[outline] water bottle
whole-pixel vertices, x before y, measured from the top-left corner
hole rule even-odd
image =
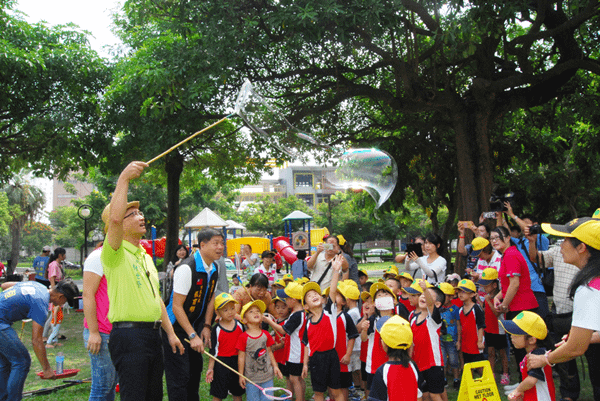
[[[63,373],[64,361],[65,358],[63,352],[59,352],[56,357],[56,370],[55,374],[61,374]]]

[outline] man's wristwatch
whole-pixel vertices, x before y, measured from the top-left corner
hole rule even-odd
[[[194,332],[190,334],[188,338],[189,338],[189,340],[195,339],[194,338],[198,335],[196,334],[198,333]]]

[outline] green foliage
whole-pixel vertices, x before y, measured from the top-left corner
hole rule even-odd
[[[77,170],[95,161],[99,153],[105,151],[110,140],[105,129],[99,122],[100,113],[99,100],[109,77],[107,65],[89,46],[87,35],[73,25],[49,27],[41,23],[32,25],[27,23],[19,12],[11,12],[14,2],[1,2],[0,7],[0,24],[2,31],[0,42],[0,149],[0,182],[6,182],[15,170],[26,167],[36,171],[39,175],[64,177],[69,170]]]
[[[21,247],[21,241],[22,231],[26,222],[34,219],[43,209],[45,201],[43,192],[38,188],[30,184],[25,177],[25,172],[21,171],[12,178],[10,183],[5,186],[1,189],[6,195],[9,207],[8,210],[10,217],[10,235],[11,239],[10,252],[11,265],[7,269],[7,273],[11,274],[18,263]]]
[[[54,239],[55,244],[60,247],[75,247],[79,248],[83,243],[83,221],[77,216],[77,208],[73,206],[63,206],[52,211],[49,216],[51,223],[51,225],[55,232]]]
[[[8,198],[6,193],[0,190],[0,237],[7,235],[9,230],[9,225],[12,219],[11,218],[10,207],[8,202]]]
[[[53,229],[49,226],[43,223],[32,221],[26,223],[23,229],[22,234],[21,244],[28,256],[36,255],[39,253],[43,246],[51,244],[52,242]]]
[[[294,196],[283,198],[273,198],[268,196],[258,197],[255,203],[250,204],[246,210],[241,213],[241,217],[246,226],[248,231],[264,234],[272,234],[275,236],[283,235],[285,230],[284,223],[282,219],[294,211],[298,210],[314,217],[314,211],[309,208],[304,201]],[[293,221],[292,226],[294,231],[300,229],[303,224],[299,221]]]

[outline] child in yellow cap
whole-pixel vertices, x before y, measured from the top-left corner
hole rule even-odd
[[[538,368],[527,370],[527,359],[530,354],[535,355],[545,355],[546,351],[545,344],[540,344],[547,336],[548,331],[545,322],[540,316],[533,312],[527,311],[522,311],[512,320],[504,320],[500,322],[506,332],[510,334],[513,345],[518,349],[525,349],[527,355],[520,365],[521,370],[522,380],[518,387],[511,392],[507,394],[509,400],[523,400],[555,401],[555,390],[552,373],[552,365],[548,364],[542,368]]]
[[[378,368],[373,379],[369,399],[378,400],[412,401],[421,400],[422,393],[418,386],[419,380],[419,372],[415,364],[411,359],[413,340],[413,334],[409,323],[400,316],[393,316],[384,323],[378,330],[381,336],[382,346],[388,357],[388,361]]]
[[[212,329],[211,336],[211,344],[210,353],[222,362],[237,371],[238,369],[238,351],[236,348],[236,344],[240,336],[243,332],[243,328],[240,322],[235,319],[236,312],[235,305],[238,303],[230,294],[222,293],[215,297],[215,310],[219,319]],[[208,368],[206,374],[206,382],[210,384],[210,394],[214,400],[221,400],[227,398],[229,391],[235,401],[241,401],[244,390],[239,383],[238,376],[217,362],[216,364],[214,359],[210,358],[208,364]]]
[[[303,286],[302,300],[307,316],[307,321],[302,340],[309,352],[305,353],[302,375],[303,379],[308,376],[310,359],[311,382],[315,401],[324,401],[324,392],[328,391],[330,396],[335,399],[341,399],[342,395],[340,377],[340,365],[338,356],[335,350],[337,335],[337,308],[333,301],[336,297],[338,279],[341,274],[345,259],[341,253],[333,257],[331,268],[333,271],[331,279],[329,295],[330,300],[324,305],[320,285],[312,281]]]
[[[472,280],[464,279],[457,284],[456,291],[460,300],[463,302],[463,306],[460,310],[460,323],[461,329],[458,336],[457,347],[462,353],[464,363],[470,363],[484,360],[483,352],[484,348],[485,315],[482,310],[476,302],[477,296],[477,289]]]
[[[478,281],[479,289],[484,291],[486,295],[484,299],[485,331],[485,345],[488,351],[488,358],[493,372],[495,368],[496,355],[498,355],[501,362],[503,372],[501,378],[501,385],[510,385],[510,377],[508,371],[508,360],[506,350],[506,334],[498,322],[499,319],[504,320],[504,314],[497,309],[494,305],[494,298],[500,292],[498,275],[498,271],[494,267],[490,267],[483,270]]]
[[[246,327],[246,331],[239,336],[236,346],[239,353],[238,364],[238,370],[240,374],[245,376],[263,388],[273,387],[273,379],[275,375],[281,380],[283,377],[273,354],[272,349],[274,341],[270,334],[261,328],[263,317],[266,307],[264,303],[259,299],[244,305],[240,313],[242,320]],[[268,400],[259,388],[251,383],[247,383],[241,375],[239,381],[241,387],[246,389],[246,399],[249,401],[266,401]]]
[[[277,297],[283,299],[287,307],[291,310],[291,314],[284,322],[279,324],[268,317],[263,320],[270,325],[275,331],[281,335],[285,335],[286,353],[286,359],[285,368],[287,371],[287,388],[291,389],[296,400],[305,400],[306,381],[301,378],[303,365],[305,348],[301,341],[301,334],[305,325],[305,318],[303,306],[301,301],[303,289],[302,285],[295,281],[288,283],[284,290],[278,290]]]

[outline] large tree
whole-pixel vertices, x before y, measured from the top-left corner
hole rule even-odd
[[[539,106],[561,95],[561,89],[580,71],[599,73],[598,52],[598,0],[571,1],[531,0],[500,1],[464,1],[368,0],[364,1],[308,0],[300,1],[244,0],[194,1],[174,3],[139,0],[127,2],[132,19],[137,22],[157,17],[173,30],[198,37],[208,59],[233,62],[230,68],[263,84],[263,88],[288,114],[293,123],[322,130],[322,138],[330,142],[349,140],[372,143],[389,150],[400,163],[413,160],[422,163],[438,162],[441,166],[433,174],[440,194],[423,198],[453,205],[461,219],[475,220],[487,209],[494,184],[495,155],[490,144],[498,135],[498,122],[507,112]],[[420,180],[419,173],[400,177],[409,185]],[[402,199],[403,191],[399,187],[394,195],[397,206]]]
[[[231,112],[237,92],[220,90],[222,81],[227,79],[226,65],[201,48],[202,38],[193,33],[172,31],[157,18],[151,18],[139,24],[133,22],[126,6],[126,14],[117,20],[120,35],[131,50],[119,58],[115,68],[114,79],[107,91],[105,99],[106,121],[115,131],[120,131],[110,157],[106,157],[102,166],[105,172],[116,174],[131,160],[150,160],[197,131],[227,116]],[[268,169],[267,159],[274,156],[273,151],[250,139],[246,133],[240,130],[240,121],[227,120],[169,153],[152,164],[152,170],[162,169],[167,191],[167,254],[171,254],[177,243],[180,225],[180,193],[213,181],[224,187],[259,179],[260,173]],[[186,188],[180,189],[184,168],[191,173],[185,181]],[[204,196],[216,193],[213,189],[203,187],[209,191]]]
[[[10,207],[11,220],[10,227],[10,234],[12,239],[10,257],[10,263],[7,267],[7,274],[12,274],[18,263],[21,249],[21,239],[23,228],[28,221],[33,221],[36,216],[42,212],[45,201],[44,194],[42,190],[30,184],[25,178],[23,171],[19,174],[15,175],[9,184],[1,190],[6,193]]]
[[[48,27],[45,23],[31,24],[25,22],[21,14],[12,10],[17,2],[10,0],[0,0],[0,28],[2,32],[0,43],[0,150],[0,182],[5,182],[21,167],[29,168],[40,175],[64,177],[69,171],[76,170],[94,162],[98,155],[107,149],[111,139],[99,122],[100,113],[98,102],[109,77],[107,64],[89,46],[87,35],[73,25]]]

